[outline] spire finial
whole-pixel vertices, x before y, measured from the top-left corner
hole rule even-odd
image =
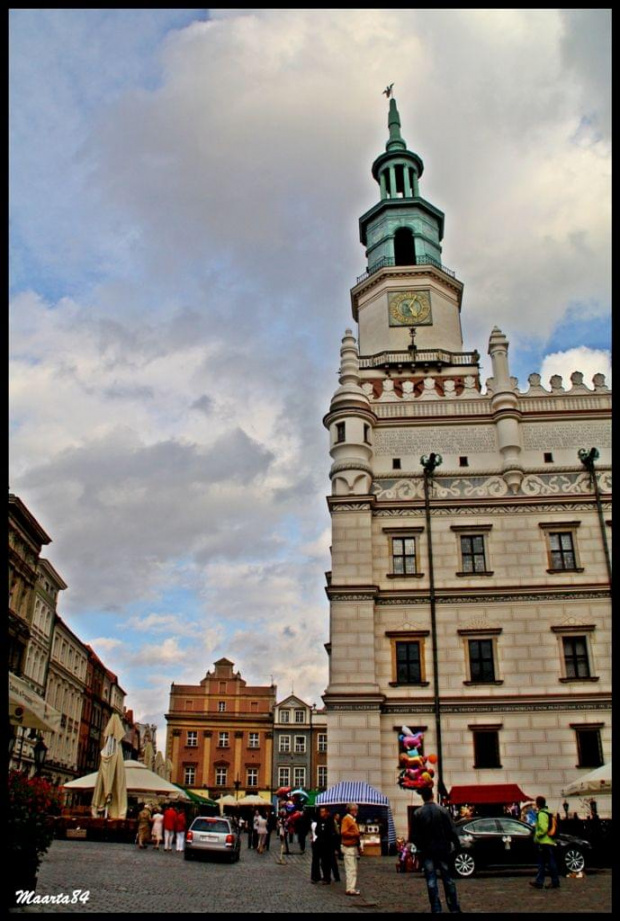
[[[401,134],[401,125],[400,118],[395,98],[390,98],[388,121],[389,135],[389,139],[386,145],[386,151],[399,150],[407,150],[406,143]]]
[[[386,98],[389,99],[393,94],[392,87],[393,89],[394,83],[390,83],[382,92],[382,94],[386,95]]]

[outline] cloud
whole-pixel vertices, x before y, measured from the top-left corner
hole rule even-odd
[[[465,284],[462,317],[465,345],[486,354],[489,332],[497,323],[511,341],[511,364],[523,353],[546,355],[543,379],[558,353],[565,381],[575,369],[590,374],[588,323],[580,328],[578,354],[553,337],[577,304],[586,304],[592,327],[610,312],[609,16],[607,10],[227,10],[205,11],[137,10],[12,10],[11,77],[11,485],[54,538],[49,556],[70,585],[62,600],[76,628],[109,638],[106,655],[123,666],[136,712],[165,712],[170,680],[199,680],[215,658],[226,653],[257,683],[273,673],[283,691],[318,696],[326,684],[327,607],[323,571],[329,567],[329,454],[322,419],[336,384],[342,332],[351,322],[349,289],[367,265],[358,237],[358,217],[377,202],[378,190],[369,170],[388,137],[383,85],[394,80],[404,138],[425,162],[420,194],[446,213],[444,260]],[[156,656],[162,679],[137,671],[142,654]],[[111,634],[112,627],[133,631],[128,659]],[[197,639],[186,667],[188,632],[195,627]]]
[[[586,386],[593,388],[592,379],[595,374],[604,374],[606,378],[605,382],[607,386],[611,387],[612,370],[610,353],[606,350],[597,350],[586,347],[577,347],[572,349],[545,355],[541,370],[541,381],[545,386],[552,375],[559,375],[563,377],[563,386],[567,389],[571,388],[570,378],[572,373],[576,371],[583,373],[583,381]]]

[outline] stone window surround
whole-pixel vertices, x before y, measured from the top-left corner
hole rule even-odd
[[[390,579],[400,579],[423,578],[425,574],[420,569],[419,537],[426,529],[422,526],[407,527],[383,527],[382,530],[388,539],[388,557],[390,561],[391,571],[385,576]],[[413,573],[395,573],[393,570],[393,560],[394,558],[392,538],[412,538],[415,542],[415,563],[416,571]]]
[[[468,728],[472,734],[472,744],[474,748],[474,761],[473,768],[483,770],[496,770],[503,769],[501,762],[501,753],[499,739],[499,734],[503,727],[503,723],[495,723],[493,724],[468,724]],[[497,737],[497,742],[498,764],[493,766],[476,764],[476,753],[474,740],[476,732],[481,733],[495,733]]]
[[[580,526],[582,522],[573,520],[571,521],[549,522],[539,522],[539,527],[544,533],[547,555],[548,567],[546,571],[550,574],[562,574],[568,572],[584,572],[584,568],[580,566],[580,562],[577,539],[577,530]],[[573,551],[575,564],[574,568],[554,568],[552,565],[552,553],[550,543],[550,532],[566,533],[570,533],[572,538]]]
[[[499,667],[498,646],[498,638],[503,631],[503,628],[496,628],[486,627],[484,628],[462,628],[457,630],[458,635],[462,637],[467,677],[462,684],[468,686],[498,686],[503,684],[504,680],[498,677],[500,673]],[[471,668],[469,650],[469,639],[477,639],[482,640],[487,639],[492,642],[494,673],[496,677],[493,681],[476,681],[471,678]]]
[[[467,578],[478,577],[489,577],[494,575],[494,571],[489,568],[489,544],[486,535],[492,531],[493,524],[480,524],[476,525],[451,525],[450,530],[454,532],[457,538],[457,551],[462,569],[454,574],[458,577],[463,577]],[[465,571],[463,566],[462,545],[460,539],[463,536],[482,536],[484,545],[485,570],[479,571]]]
[[[430,636],[430,630],[393,630],[389,631],[385,631],[385,636],[390,640],[391,650],[392,672],[393,680],[388,683],[390,687],[424,687],[428,686],[430,682],[426,679],[426,638]],[[420,646],[420,682],[408,682],[402,683],[398,681],[397,656],[397,651],[396,647],[398,642],[417,642]]]
[[[583,731],[596,732],[598,733],[598,744],[601,755],[600,764],[604,764],[604,759],[602,749],[601,731],[605,726],[605,722],[598,722],[594,723],[570,723],[569,726],[575,733],[575,742],[577,747],[578,759],[579,763],[581,759],[578,733]],[[581,769],[593,766],[577,763],[574,767]]]
[[[558,644],[558,650],[561,673],[559,680],[562,683],[568,683],[597,682],[601,679],[595,674],[594,663],[592,652],[592,642],[590,638],[597,626],[593,624],[585,624],[583,625],[575,625],[551,627],[551,631],[557,636]],[[588,677],[569,677],[566,673],[566,664],[564,652],[564,648],[562,640],[567,636],[583,636],[586,644],[590,674]]]

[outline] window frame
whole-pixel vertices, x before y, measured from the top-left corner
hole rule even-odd
[[[291,754],[291,736],[287,734],[286,735],[280,734],[278,740],[278,753],[285,754]],[[286,741],[286,744],[282,744]]]
[[[500,732],[504,724],[484,725],[477,725],[473,724],[468,727],[472,734],[473,760],[473,769],[480,770],[495,770],[504,768],[501,762]],[[480,747],[477,743],[477,739],[481,739],[483,737],[494,738],[493,753],[497,764],[485,763],[481,762],[481,754]]]
[[[466,677],[462,684],[469,686],[498,686],[504,683],[501,676],[499,650],[499,638],[504,628],[487,628],[483,629],[473,628],[463,628],[456,631],[463,643]],[[473,641],[483,642],[487,641],[491,643],[493,670],[494,677],[491,681],[473,677],[472,667],[471,648],[470,643]]]
[[[215,767],[215,785],[219,787],[224,787],[228,785],[227,779],[228,777],[228,767]]]
[[[183,765],[184,786],[193,786],[196,782],[196,765]],[[190,778],[190,772],[193,775]]]
[[[307,740],[305,735],[294,735],[293,750],[293,754],[307,754]]]
[[[592,770],[604,764],[604,755],[601,735],[601,731],[604,727],[604,723],[580,724],[574,723],[570,728],[575,732],[575,740],[577,755],[577,763],[574,767]],[[587,759],[587,752],[584,752],[583,737],[587,735],[595,737],[595,744],[597,751],[597,758],[591,762]]]
[[[452,525],[450,529],[454,532],[457,540],[457,551],[460,569],[455,574],[461,578],[474,578],[494,575],[494,571],[490,567],[490,550],[488,536],[492,529],[493,524],[481,524],[477,525]],[[468,570],[465,566],[465,561],[466,555],[464,552],[463,541],[468,539],[472,540],[476,538],[481,539],[483,547],[482,551],[482,555],[484,563],[484,569],[478,569]],[[477,556],[473,552],[472,557]]]
[[[249,731],[248,734],[248,748],[253,749],[260,749],[260,732]]]
[[[294,708],[294,724],[304,724],[306,721],[306,711],[301,708]]]
[[[551,627],[552,632],[557,635],[560,667],[560,674],[559,681],[563,683],[586,682],[596,682],[600,680],[596,673],[593,652],[593,645],[591,637],[597,627],[593,624],[576,625]],[[565,643],[567,639],[583,639],[585,646],[589,675],[569,675],[568,670]]]
[[[317,752],[322,753],[327,752],[327,733],[317,733]]]
[[[279,765],[278,768],[278,787],[286,787],[290,786],[290,772],[291,768],[287,765]]]
[[[327,780],[328,776],[327,771],[327,765],[317,765],[317,787],[320,789],[327,788]],[[325,779],[322,782],[322,776]]]
[[[186,747],[194,748],[198,747],[198,730],[186,730]]]
[[[577,537],[577,532],[581,522],[576,520],[567,522],[550,522],[538,523],[544,537],[547,556],[547,573],[552,574],[580,573],[585,571],[581,565]],[[560,553],[563,558],[564,552],[562,548],[558,550],[552,547],[552,538],[556,536],[570,535],[571,549],[574,565],[569,567],[563,565],[559,567],[554,564],[554,554]]]
[[[246,770],[246,786],[250,788],[258,788],[259,784],[259,771],[258,767],[248,767]]]
[[[391,648],[392,672],[393,680],[388,683],[392,687],[424,687],[429,685],[426,674],[426,639],[431,635],[429,630],[417,630],[415,631],[386,631],[385,636],[390,640]],[[398,663],[398,644],[415,644],[419,645],[420,681],[407,681],[403,682],[399,680]]]
[[[305,787],[306,785],[306,766],[293,765],[293,784],[295,789]]]
[[[218,748],[230,748],[230,735],[229,731],[218,731]]]
[[[424,577],[424,572],[421,571],[421,543],[419,539],[425,527],[387,527],[382,529],[383,533],[387,539],[388,579],[410,579],[415,578],[420,579]],[[395,544],[397,540],[403,541],[412,539],[414,543],[414,554],[395,553]],[[403,569],[406,568],[405,560],[412,557],[414,562],[414,572],[395,572],[395,558],[403,558]]]
[[[290,708],[279,709],[279,722],[284,723],[291,724],[290,715]]]

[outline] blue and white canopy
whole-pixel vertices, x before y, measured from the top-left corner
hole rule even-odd
[[[395,828],[389,800],[386,796],[365,782],[342,781],[317,796],[315,802],[315,806],[328,805],[344,805],[351,802],[360,805],[376,805],[384,808],[387,814],[388,836],[389,845],[396,842]]]

